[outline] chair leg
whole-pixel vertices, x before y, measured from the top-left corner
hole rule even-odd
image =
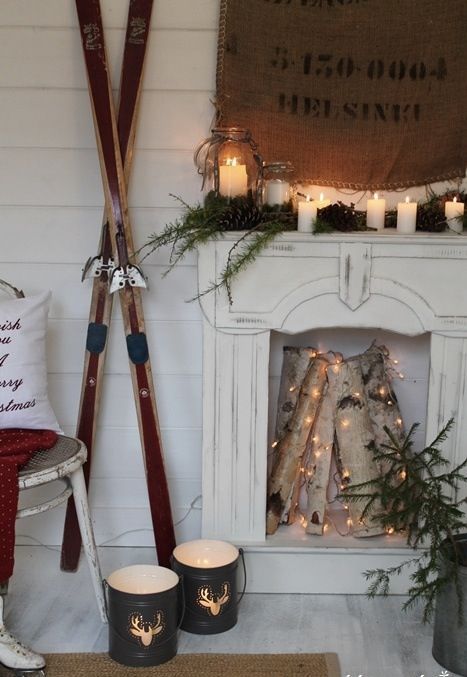
[[[105,602],[102,578],[96,545],[90,516],[86,490],[82,467],[79,467],[70,477],[78,521],[85,553],[88,562],[95,594],[100,615],[103,622],[107,622],[106,606]]]

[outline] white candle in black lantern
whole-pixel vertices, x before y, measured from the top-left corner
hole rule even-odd
[[[172,560],[172,567],[177,574],[181,576],[185,601],[185,612],[181,628],[186,631],[198,634],[213,634],[223,632],[233,627],[237,621],[237,568],[240,551],[230,543],[216,540],[200,539],[181,544],[174,549]]]
[[[215,195],[230,199],[250,195],[256,200],[258,196],[260,174],[262,163],[258,150],[249,130],[235,127],[220,127],[212,129],[212,135],[201,143],[195,151],[194,160],[199,172],[203,177],[203,188],[207,194],[213,191]]]

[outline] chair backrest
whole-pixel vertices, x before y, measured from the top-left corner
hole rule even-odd
[[[0,292],[1,292],[11,297],[24,298],[25,296],[23,291],[18,289],[4,280],[0,279]]]

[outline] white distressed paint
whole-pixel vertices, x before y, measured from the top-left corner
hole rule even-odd
[[[269,447],[265,439],[274,422],[271,399],[277,392],[280,367],[276,356],[269,361],[270,345],[280,349],[291,333],[293,341],[323,349],[341,350],[346,357],[352,355],[344,348],[360,343],[357,353],[368,347],[368,334],[390,343],[392,331],[405,336],[405,355],[408,365],[405,389],[400,390],[402,415],[409,427],[415,412],[426,425],[427,441],[431,441],[451,416],[456,423],[443,449],[453,464],[463,460],[467,405],[465,390],[467,374],[467,298],[463,290],[467,284],[467,237],[450,234],[405,237],[387,233],[319,236],[289,232],[257,257],[254,263],[232,287],[233,305],[229,305],[225,290],[203,304],[205,347],[203,377],[205,404],[203,426],[203,537],[227,539],[245,547],[249,557],[249,587],[254,592],[364,593],[366,588],[362,570],[391,567],[409,556],[403,541],[387,537],[369,538],[364,544],[332,534],[321,536],[306,535],[300,525],[281,527],[273,537],[265,537],[266,461]],[[222,271],[234,236],[230,235],[223,241],[211,241],[201,250],[199,260],[200,289]],[[400,575],[393,590],[400,593],[406,589],[408,576]],[[411,366],[409,357],[425,345],[424,367],[419,354]],[[333,345],[332,327],[341,338]],[[427,352],[427,334],[431,337],[429,362]],[[332,274],[322,275],[323,262]],[[345,346],[347,327],[352,335]],[[408,348],[412,335],[416,344]]]

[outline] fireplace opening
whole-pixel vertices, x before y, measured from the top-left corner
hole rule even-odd
[[[271,331],[269,375],[268,474],[269,478],[278,443],[277,418],[284,351],[284,347],[312,349],[321,354],[332,353],[337,356],[337,362],[365,353],[372,344],[387,347],[390,381],[390,386],[397,400],[401,418],[396,419],[407,432],[414,422],[419,424],[414,437],[415,449],[425,443],[430,351],[430,334],[426,333],[413,337],[377,329],[320,329],[292,335]],[[325,471],[328,479],[325,494],[326,508],[317,520],[322,523],[322,528],[312,530],[307,526],[311,516],[309,498],[306,488],[307,468],[301,466],[299,479],[296,483],[294,495],[290,494],[287,507],[284,511],[277,527],[270,531],[267,518],[268,544],[283,547],[290,545],[303,545],[315,547],[332,547],[381,548],[404,547],[405,539],[403,534],[382,533],[376,529],[372,532],[368,529],[367,538],[356,537],[348,506],[338,496],[347,472],[343,467],[342,460],[332,444],[323,448],[331,454],[330,469]],[[291,384],[290,389],[295,389],[297,384]],[[301,351],[302,356],[308,351]],[[287,404],[290,410],[290,400]]]

